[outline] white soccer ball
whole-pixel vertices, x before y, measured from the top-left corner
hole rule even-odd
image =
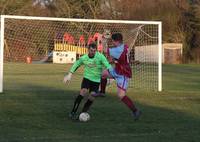
[[[90,120],[90,116],[89,113],[85,112],[81,113],[79,116],[79,120],[82,122],[86,122]]]

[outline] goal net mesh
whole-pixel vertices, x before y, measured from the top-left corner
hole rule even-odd
[[[19,62],[26,63],[27,57],[31,57],[33,63],[43,63],[44,59],[50,56],[53,51],[62,51],[72,50],[76,52],[80,56],[87,52],[77,52],[87,47],[92,37],[94,41],[94,35],[99,34],[104,38],[97,43],[103,45],[103,48],[106,48],[112,45],[109,33],[110,34],[119,32],[123,34],[124,43],[129,46],[130,59],[130,63],[132,68],[133,76],[130,82],[129,87],[133,88],[149,90],[158,90],[158,24],[139,24],[141,23],[133,24],[129,23],[129,24],[121,22],[117,23],[108,22],[110,23],[97,22],[79,21],[44,20],[20,19],[15,19],[5,18],[4,37],[4,62]],[[74,47],[72,49],[68,47]]]

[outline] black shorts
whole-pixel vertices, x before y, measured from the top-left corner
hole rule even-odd
[[[89,79],[83,78],[81,86],[81,89],[85,88],[90,90],[88,91],[90,92],[94,92],[98,93],[100,83],[91,81]]]

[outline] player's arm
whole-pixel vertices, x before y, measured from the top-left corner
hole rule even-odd
[[[70,70],[70,73],[73,73],[82,65],[83,61],[82,57],[74,63]]]
[[[110,51],[112,48],[113,47],[107,49],[107,54],[106,55],[107,59],[111,65],[112,64],[119,62],[116,60],[118,59],[113,58],[110,54]]]
[[[64,76],[63,82],[66,83],[70,81],[72,77],[72,74],[81,66],[83,62],[82,58],[81,58],[75,62],[71,68],[69,73],[68,74]]]

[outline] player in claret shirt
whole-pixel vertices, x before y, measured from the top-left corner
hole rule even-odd
[[[106,69],[110,69],[112,67],[109,63],[105,56],[101,53],[97,51],[97,48],[96,44],[92,43],[93,44],[89,44],[88,50],[88,54],[83,55],[80,59],[75,62],[71,68],[69,73],[65,76],[63,82],[66,83],[70,81],[72,77],[72,74],[82,65],[84,66],[83,81],[82,79],[80,94],[76,97],[72,110],[69,115],[69,117],[73,119],[77,119],[77,112],[79,105],[81,102],[84,96],[87,93],[88,89],[90,94],[88,98],[88,99],[84,105],[82,111],[83,112],[87,112],[92,104],[95,98],[95,94],[98,93],[99,86],[103,69],[105,67]]]
[[[109,60],[114,62],[115,66],[114,68],[107,69],[103,71],[101,85],[101,89],[105,89],[106,87],[106,81],[103,81],[108,78],[113,78],[116,80],[117,84],[117,94],[121,101],[127,105],[127,106],[132,112],[135,120],[139,119],[140,115],[141,115],[141,111],[137,108],[136,107],[132,100],[127,96],[126,95],[126,91],[128,87],[128,82],[131,77],[132,77],[132,73],[131,68],[129,62],[128,50],[128,46],[127,45],[123,43],[123,37],[121,33],[116,33],[112,34],[112,41],[114,45],[114,47],[110,48],[107,49],[107,53],[108,59]],[[104,90],[100,90],[104,92],[106,91]]]

